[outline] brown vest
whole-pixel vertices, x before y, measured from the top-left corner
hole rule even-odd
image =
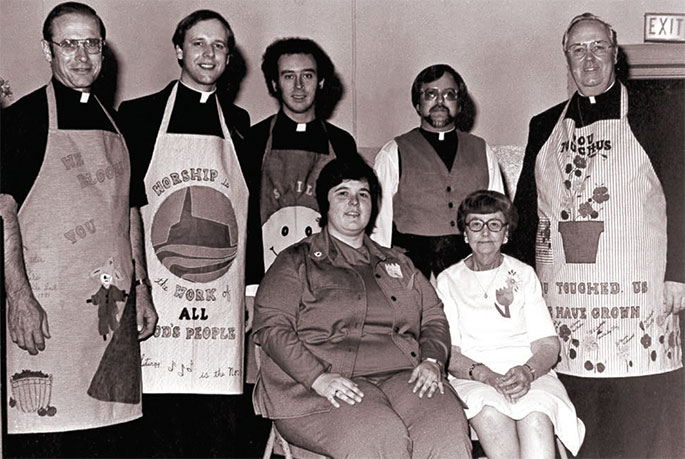
[[[398,190],[393,199],[394,222],[399,232],[425,236],[440,236],[460,233],[456,224],[457,209],[462,199],[471,192],[488,187],[489,178],[484,139],[457,130],[458,140],[457,154],[450,172],[430,144],[416,128],[396,138],[400,158],[401,172]]]

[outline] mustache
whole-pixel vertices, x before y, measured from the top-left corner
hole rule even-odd
[[[449,110],[445,105],[441,104],[440,104],[432,107],[429,111],[430,112],[432,112],[436,110],[443,110],[449,112]]]

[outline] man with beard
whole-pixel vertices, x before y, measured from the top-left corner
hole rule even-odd
[[[465,257],[471,251],[460,235],[456,222],[456,211],[462,199],[472,191],[484,188],[504,192],[502,177],[494,154],[483,139],[456,129],[456,118],[467,99],[467,87],[460,75],[445,63],[424,68],[417,76],[412,84],[412,102],[421,120],[420,126],[388,142],[376,156],[374,167],[382,186],[382,203],[373,239],[382,245],[403,247],[416,266],[429,278],[432,272],[435,277],[444,269]]]

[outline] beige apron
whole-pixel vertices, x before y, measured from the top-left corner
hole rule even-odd
[[[329,140],[329,151],[328,155],[303,150],[273,149],[273,129],[278,116],[273,116],[263,159],[260,202],[260,208],[262,227],[265,270],[271,265],[280,251],[310,235],[320,231],[318,206],[315,194],[315,185],[320,172],[326,164],[336,157]],[[303,133],[294,135],[308,135]]]
[[[145,181],[148,204],[141,209],[144,223],[148,274],[152,283],[153,300],[160,318],[154,336],[142,344],[142,368],[145,393],[181,393],[242,394],[243,368],[244,284],[245,247],[248,191],[221,108],[216,101],[224,139],[217,136],[167,133],[178,87],[178,82],[169,96]]]
[[[536,244],[536,263],[546,301],[562,343],[561,360],[556,369],[561,373],[584,377],[623,377],[655,374],[674,370],[682,366],[677,315],[663,313],[663,287],[666,259],[666,211],[663,191],[647,155],[632,133],[627,117],[628,98],[626,88],[621,86],[621,119],[600,120],[586,127],[577,128],[573,120],[565,118],[570,99],[550,136],[538,155],[535,173],[538,190],[539,225]]]
[[[54,90],[51,82],[47,87],[49,126],[45,156],[38,176],[19,213],[27,272],[36,297],[46,311],[51,334],[44,351],[33,357],[13,344],[7,347],[8,427],[9,433],[52,432],[107,426],[141,417],[139,353],[135,316],[135,299],[132,293],[132,261],[129,234],[129,206],[128,193],[130,169],[128,152],[120,134],[101,130],[58,130]]]

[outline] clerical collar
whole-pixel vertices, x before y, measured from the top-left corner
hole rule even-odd
[[[581,94],[579,90],[578,92],[579,96],[586,100],[591,104],[596,104],[598,98],[602,99],[604,95],[610,93],[610,92],[615,85],[616,87],[616,81],[615,79],[612,83],[603,93],[596,96],[585,96]]]
[[[68,87],[60,82],[60,81],[53,77],[52,82],[54,88],[56,92],[58,92],[71,100],[78,100],[78,102],[86,104],[89,102],[91,93],[79,91]]]
[[[317,121],[316,117],[314,120],[304,123],[296,121],[289,117],[282,109],[279,113],[279,117],[280,121],[284,123],[287,128],[287,130],[302,133],[309,131],[313,125]]]
[[[196,89],[191,87],[185,83],[181,80],[178,81],[188,90],[198,94],[200,97],[200,103],[206,103],[209,99],[216,91],[216,89],[215,89],[211,91],[200,91]]]
[[[441,142],[446,141],[444,140],[456,136],[456,128],[452,128],[451,130],[447,131],[433,132],[435,131],[429,131],[421,127],[419,128],[425,136],[428,137],[433,138]]]

